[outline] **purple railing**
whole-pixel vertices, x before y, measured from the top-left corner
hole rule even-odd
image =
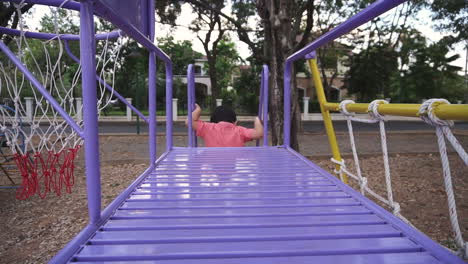
[[[3,27],[0,27],[0,33],[15,36],[19,36],[23,35],[27,38],[39,39],[44,40],[51,40],[55,39],[68,40],[79,41],[79,35],[71,34],[57,34],[38,32],[20,31],[20,30]],[[104,33],[96,34],[95,37],[96,40],[107,40],[115,39],[121,36],[121,31],[117,30],[109,33]]]
[[[369,6],[348,20],[320,37],[300,50],[288,57],[285,63],[284,76],[284,146],[290,147],[291,112],[291,67],[293,62],[303,58],[303,57],[311,52],[345,34],[385,12],[397,6],[402,3],[408,0],[379,0]]]
[[[191,147],[196,147],[196,135],[194,129],[193,131],[192,122],[192,113],[195,108],[195,77],[193,64],[188,65],[187,74],[187,95],[188,115],[187,113],[188,119],[188,146]]]
[[[258,114],[259,119],[262,120],[264,129],[263,132],[263,146],[268,146],[268,93],[269,81],[268,83],[269,77],[269,69],[267,65],[263,65],[262,70],[261,79],[260,92],[260,96]],[[259,146],[260,143],[258,139],[256,142],[256,146]]]

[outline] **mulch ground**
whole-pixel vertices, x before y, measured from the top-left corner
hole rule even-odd
[[[87,224],[86,192],[83,169],[80,165],[76,172],[77,179],[72,194],[63,194],[60,198],[50,194],[46,199],[42,200],[37,197],[33,197],[25,201],[16,201],[13,190],[0,190],[0,242],[0,263],[46,263],[70,240]],[[446,246],[453,247],[453,242],[441,169],[439,156],[432,154],[393,154],[390,158],[392,173],[392,182],[395,200],[401,204],[403,215],[412,221],[414,225],[427,235]],[[121,161],[102,166],[102,177],[103,207],[108,204],[140,174],[148,167],[140,160],[131,162],[122,158]],[[459,220],[465,239],[468,238],[468,184],[466,180],[468,169],[455,154],[450,154],[450,159],[458,209]],[[365,155],[361,157],[363,173],[369,178],[369,185],[380,194],[385,196],[383,165],[381,156]],[[332,172],[333,166],[328,158],[310,158],[327,170]],[[349,162],[348,167],[353,171],[353,165]],[[114,153],[118,156],[126,156],[121,153]],[[350,157],[346,159],[351,162]]]

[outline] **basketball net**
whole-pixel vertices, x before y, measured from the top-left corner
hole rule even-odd
[[[48,193],[53,192],[59,197],[63,191],[70,193],[75,182],[74,172],[75,168],[75,159],[83,143],[82,139],[67,123],[45,98],[33,86],[19,69],[5,58],[0,61],[0,94],[6,107],[0,107],[0,128],[11,153],[22,177],[22,183],[16,194],[17,199],[26,199],[36,194],[42,199],[46,197]],[[60,35],[59,16],[66,17],[69,21],[78,20],[76,15],[70,11],[51,7],[51,11],[54,28],[55,38],[48,40],[27,39],[24,34],[27,27],[22,15],[18,14],[19,20],[18,27],[22,32],[21,36],[14,37],[9,46],[19,59],[68,114],[75,120],[79,127],[83,128],[82,111],[82,105],[77,103],[77,99],[81,94],[81,65],[73,60],[64,48],[64,43]],[[118,58],[122,45],[121,37],[115,42],[105,40],[98,42],[97,67],[99,72],[98,76],[113,87]],[[98,114],[108,105],[113,94],[106,91],[105,85],[99,82],[98,101]],[[24,99],[29,96],[33,98],[33,103],[28,106]],[[18,13],[21,6],[17,6]]]

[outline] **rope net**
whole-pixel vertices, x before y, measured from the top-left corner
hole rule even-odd
[[[0,61],[0,94],[2,98],[0,105],[0,122],[1,136],[6,143],[21,174],[22,182],[16,193],[16,199],[26,199],[36,194],[43,199],[51,192],[59,196],[64,192],[71,193],[75,180],[75,160],[83,143],[78,133],[72,128],[52,105],[8,58],[1,56]],[[50,7],[51,13],[49,17],[55,37],[49,40],[27,39],[24,34],[28,27],[20,13],[21,5],[16,5],[19,19],[18,28],[22,32],[18,37],[11,37],[9,48],[40,84],[55,100],[60,106],[76,123],[78,127],[83,128],[81,93],[81,66],[77,58],[72,54],[73,50],[79,53],[79,42],[69,43],[61,38],[63,31],[68,29],[63,27],[62,21],[75,21],[77,25],[78,16],[71,11]],[[116,41],[106,40],[97,42],[97,76],[102,79],[98,87],[98,110],[99,114],[108,105],[113,95],[113,91],[106,92],[106,85],[114,83],[114,75],[122,44],[121,37]]]
[[[344,160],[330,159],[334,163],[340,165],[340,169],[334,171],[339,175],[342,181],[344,173],[359,184],[361,194],[370,196],[388,206],[392,211],[392,213],[408,224],[414,227],[409,220],[400,214],[400,204],[394,201],[389,162],[385,126],[385,117],[378,112],[378,104],[387,104],[388,102],[384,100],[375,100],[370,103],[368,109],[369,119],[355,117],[355,113],[347,111],[346,105],[356,103],[351,100],[345,100],[340,103],[340,111],[345,117],[347,124],[355,169],[355,173],[350,172],[347,168]],[[458,250],[458,254],[465,258],[468,257],[468,243],[463,239],[458,220],[457,211],[452,183],[450,167],[447,152],[445,140],[449,141],[467,167],[468,165],[468,155],[451,131],[453,125],[453,121],[442,120],[436,117],[434,113],[434,107],[439,104],[450,104],[446,99],[431,99],[424,102],[420,107],[419,114],[422,120],[435,128],[438,141],[439,150],[442,163],[445,189],[447,195],[451,225],[455,235],[455,240]],[[352,121],[364,123],[378,123],[379,127],[383,161],[384,165],[386,193],[385,197],[372,190],[368,185],[367,177],[363,176],[356,147]]]

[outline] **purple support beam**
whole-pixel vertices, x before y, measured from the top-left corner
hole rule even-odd
[[[173,145],[172,129],[173,124],[172,99],[173,94],[172,85],[173,74],[172,71],[172,62],[168,63],[166,63],[166,151],[170,151],[172,149]]]
[[[149,52],[148,85],[149,125],[149,145],[150,165],[152,168],[155,164],[157,153],[157,141],[156,143],[157,135],[157,109],[157,105],[156,100],[157,92],[156,79],[157,81],[156,64],[156,56],[155,52]],[[154,13],[155,7],[155,2],[151,0],[148,3],[148,20],[149,37],[151,41],[154,41],[155,33],[155,17]]]
[[[263,124],[264,128],[263,143],[264,146],[268,146],[268,109],[269,103],[268,99],[269,87],[269,69],[267,65],[263,65],[262,78],[263,88],[262,86],[263,94],[263,108],[262,112],[263,116]]]
[[[194,109],[194,103],[195,103],[193,99],[194,87],[194,71],[193,64],[188,65],[187,74],[187,80],[188,86],[187,84],[188,108],[188,146],[190,147],[194,147],[194,133],[192,125],[192,112]]]
[[[97,109],[96,72],[95,52],[96,46],[94,36],[93,3],[91,0],[84,0],[81,2],[80,19],[80,48],[82,71],[82,82],[83,106],[84,134],[85,138],[84,142],[86,173],[86,180],[88,200],[88,206],[90,225],[99,225],[101,218],[101,190],[100,167],[99,150]]]
[[[70,116],[50,94],[34,76],[18,58],[11,51],[1,40],[0,43],[0,49],[10,60],[24,75],[31,83],[43,96],[52,106],[64,119],[67,123],[82,139],[84,135],[82,130]]]
[[[13,29],[4,27],[0,27],[0,33],[15,36],[19,36],[23,34],[27,38],[39,39],[44,40],[62,40],[79,41],[79,35],[69,34],[59,34],[39,32],[22,31],[17,29]],[[100,40],[113,39],[120,37],[123,33],[119,30],[108,33],[103,33],[95,35],[96,40]]]
[[[293,62],[302,58],[311,52],[345,34],[376,17],[406,1],[407,0],[380,0],[372,4],[345,22],[320,37],[302,49],[296,52],[287,58],[285,65],[284,76],[284,146],[290,146],[291,111],[291,82],[290,84],[291,76],[291,67]]]
[[[264,129],[263,138],[263,144],[264,146],[268,146],[268,86],[269,70],[267,65],[263,65],[262,70],[261,77],[260,96],[259,105],[258,116],[263,122]],[[259,140],[256,141],[256,146],[259,146]]]
[[[80,3],[75,1],[63,0],[7,0],[9,1],[3,0],[3,2],[24,3],[36,4],[41,5],[52,6],[64,8],[77,11],[80,11]]]
[[[168,66],[172,67],[172,62],[168,55],[166,54],[159,48],[149,39],[144,35],[134,26],[130,24],[123,18],[110,9],[99,1],[94,2],[96,11],[99,11],[99,14],[102,14],[107,20],[111,22],[125,32],[129,36],[136,40],[140,44],[149,50],[155,52],[157,57],[164,61],[167,68]],[[171,65],[167,65],[168,63]]]
[[[96,76],[97,80],[103,85],[104,85],[106,89],[115,95],[119,100],[130,108],[146,122],[148,123],[149,122],[147,118],[137,109],[131,104],[122,96],[101,78],[97,75]],[[78,58],[73,54],[69,46],[69,44],[67,40],[64,41],[64,46],[67,53],[72,60],[79,64],[80,62]]]
[[[193,83],[193,87],[191,95],[192,107],[192,112],[195,108],[196,98],[195,81],[195,74],[194,71],[192,75]],[[198,147],[198,145],[196,133],[195,131],[192,131],[193,135],[193,140],[194,147]]]
[[[259,92],[259,96],[258,113],[258,117],[261,121],[263,118],[263,114],[262,114],[264,99],[264,74],[262,69],[261,78],[261,82]],[[260,142],[260,141],[258,138],[256,141],[256,146],[259,146]]]
[[[290,144],[291,121],[291,90],[290,92],[291,86],[291,62],[287,60],[284,69],[284,146],[290,147]]]

